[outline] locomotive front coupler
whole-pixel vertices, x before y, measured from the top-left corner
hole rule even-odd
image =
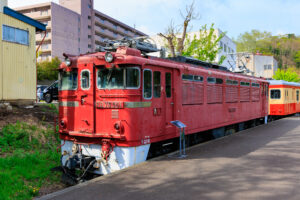
[[[72,147],[72,152],[66,160],[63,166],[62,165],[63,170],[62,181],[68,185],[72,185],[85,181],[86,176],[88,171],[92,171],[96,169],[93,167],[96,162],[96,161],[95,157],[87,156],[86,156],[82,154],[82,150],[79,146],[78,144],[74,143]],[[80,172],[81,170],[81,173],[77,173],[75,172]]]
[[[115,144],[110,141],[112,140],[107,139],[103,139],[102,142],[101,153],[101,157],[104,161],[107,166],[108,160],[108,159],[110,155],[113,151],[114,145]]]

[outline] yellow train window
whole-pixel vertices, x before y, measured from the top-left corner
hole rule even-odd
[[[271,92],[271,99],[280,99],[281,97],[281,93],[279,89],[272,89]]]

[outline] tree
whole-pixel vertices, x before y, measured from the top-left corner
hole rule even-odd
[[[235,42],[237,45],[237,51],[240,52],[251,52],[253,53],[257,51],[258,50],[264,49],[267,45],[268,47],[269,39],[270,39],[272,35],[271,33],[266,31],[262,32],[261,32],[257,30],[251,30],[251,32],[246,32],[242,34],[240,34]]]
[[[58,78],[58,69],[61,62],[57,57],[56,57],[49,61],[50,60],[42,61],[37,63],[37,79],[40,80],[46,80],[44,79],[51,80],[57,80]]]
[[[290,82],[300,82],[300,78],[297,73],[290,68],[286,70],[279,69],[276,71],[274,76],[272,77],[276,80],[284,80]]]
[[[167,40],[167,47],[170,51],[172,57],[175,57],[177,52],[181,56],[184,49],[184,46],[188,28],[191,21],[198,18],[198,14],[196,13],[195,12],[195,7],[194,0],[191,5],[186,6],[186,12],[184,15],[181,11],[180,13],[183,19],[183,23],[182,27],[177,28],[172,20],[167,28],[166,32],[165,34],[159,33],[158,35],[162,37]],[[177,37],[181,34],[181,37]]]
[[[189,35],[186,40],[185,47],[182,53],[183,56],[191,56],[197,59],[204,61],[211,62],[215,61],[216,58],[218,53],[222,47],[218,45],[220,41],[224,36],[226,34],[222,33],[218,36],[215,33],[214,24],[211,24],[210,28],[207,31],[207,25],[202,26],[202,27],[199,31],[199,37],[195,34],[192,40]],[[226,57],[227,56],[221,56],[221,57],[218,64],[222,64]]]
[[[300,51],[300,37],[293,34],[274,36],[269,32],[265,31],[261,32],[257,30],[252,30],[251,32],[247,32],[240,34],[236,41],[237,47],[237,52],[247,52],[254,53],[258,52],[262,53],[266,55],[273,55],[278,62],[279,68],[286,69],[290,67],[296,67],[300,68],[300,58],[297,52]]]

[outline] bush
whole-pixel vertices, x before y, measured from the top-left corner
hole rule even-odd
[[[61,62],[57,57],[56,57],[51,60],[52,61],[45,60],[47,61],[42,61],[37,63],[37,76],[38,80],[57,80],[58,78],[58,69]]]

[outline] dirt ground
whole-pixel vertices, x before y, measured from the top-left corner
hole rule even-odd
[[[53,125],[57,115],[54,110],[47,105],[45,104],[37,104],[37,105],[29,107],[13,107],[13,111],[8,111],[4,110],[4,109],[0,110],[0,131],[5,125],[9,124],[13,124],[17,122],[17,121],[21,122],[25,122],[29,124],[43,126],[49,125],[49,124]]]

